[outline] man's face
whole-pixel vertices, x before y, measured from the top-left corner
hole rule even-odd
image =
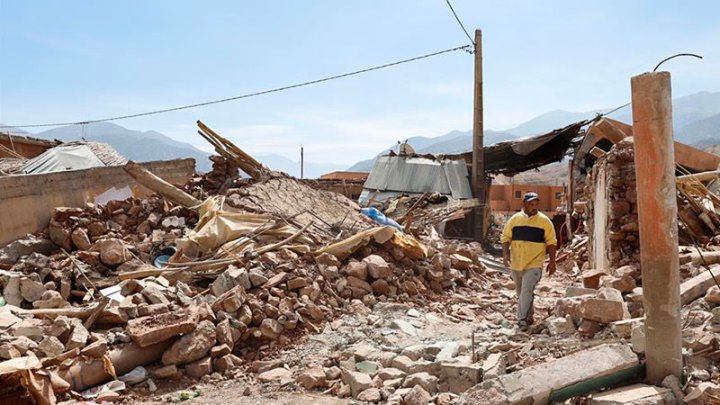
[[[530,216],[534,215],[538,213],[538,209],[539,201],[537,200],[532,200],[528,202],[524,202],[524,212]]]

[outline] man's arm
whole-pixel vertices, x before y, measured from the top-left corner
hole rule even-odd
[[[503,250],[503,264],[506,268],[510,268],[510,242],[505,242],[502,244]]]
[[[547,271],[549,276],[553,275],[556,269],[556,256],[557,246],[555,245],[550,245],[546,247],[549,255],[549,262],[547,266]]]

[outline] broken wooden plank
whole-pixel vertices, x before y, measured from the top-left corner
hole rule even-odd
[[[380,226],[356,234],[343,240],[320,249],[315,252],[316,255],[327,253],[331,254],[341,260],[343,260],[353,254],[359,248],[368,244],[372,240],[380,244],[384,243],[391,239],[395,233],[395,228],[388,226]]]
[[[145,187],[159,194],[173,202],[188,208],[193,208],[199,206],[202,202],[180,189],[167,182],[141,166],[130,160],[124,167],[124,170],[132,177]]]

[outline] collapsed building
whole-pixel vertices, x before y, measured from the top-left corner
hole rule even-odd
[[[60,398],[102,402],[153,395],[167,381],[249,380],[263,388],[279,386],[296,394],[314,391],[365,402],[403,404],[588,402],[593,403],[679,403],[710,403],[720,398],[718,342],[720,291],[712,277],[718,270],[717,194],[712,191],[713,174],[690,175],[717,169],[720,157],[678,146],[675,157],[683,172],[680,182],[682,236],[684,244],[696,243],[681,256],[686,381],[669,380],[664,386],[642,385],[645,349],[643,296],[634,187],[632,127],[605,118],[575,123],[541,136],[484,147],[486,173],[515,174],[573,156],[566,217],[576,201],[585,206],[586,233],[569,235],[569,243],[558,255],[561,276],[541,286],[540,318],[528,335],[512,330],[514,287],[502,265],[494,261],[479,242],[467,240],[467,216],[483,204],[469,192],[470,153],[440,157],[400,154],[382,159],[365,182],[361,203],[382,202],[383,213],[399,222],[402,230],[380,225],[361,213],[361,205],[318,182],[301,181],[269,169],[199,121],[200,134],[216,149],[211,173],[193,175],[192,160],[95,167],[82,170],[0,177],[4,217],[0,256],[0,382],[0,399],[50,404]],[[293,352],[308,334],[323,343]]]

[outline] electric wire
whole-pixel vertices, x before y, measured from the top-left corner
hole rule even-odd
[[[465,27],[459,18],[452,5],[449,0],[445,0],[455,18],[458,23],[471,43],[475,46],[476,46],[476,44],[472,37],[470,35]]]
[[[73,121],[49,123],[42,123],[18,125],[0,125],[0,128],[26,128],[77,125],[83,125],[102,122],[114,121],[166,113],[233,101],[241,99],[259,96],[307,86],[361,74],[395,66],[461,50],[468,50],[472,45],[464,45],[406,59],[341,74],[299,83],[251,93],[215,100],[169,108],[133,114],[123,115],[99,119],[79,121]]]

